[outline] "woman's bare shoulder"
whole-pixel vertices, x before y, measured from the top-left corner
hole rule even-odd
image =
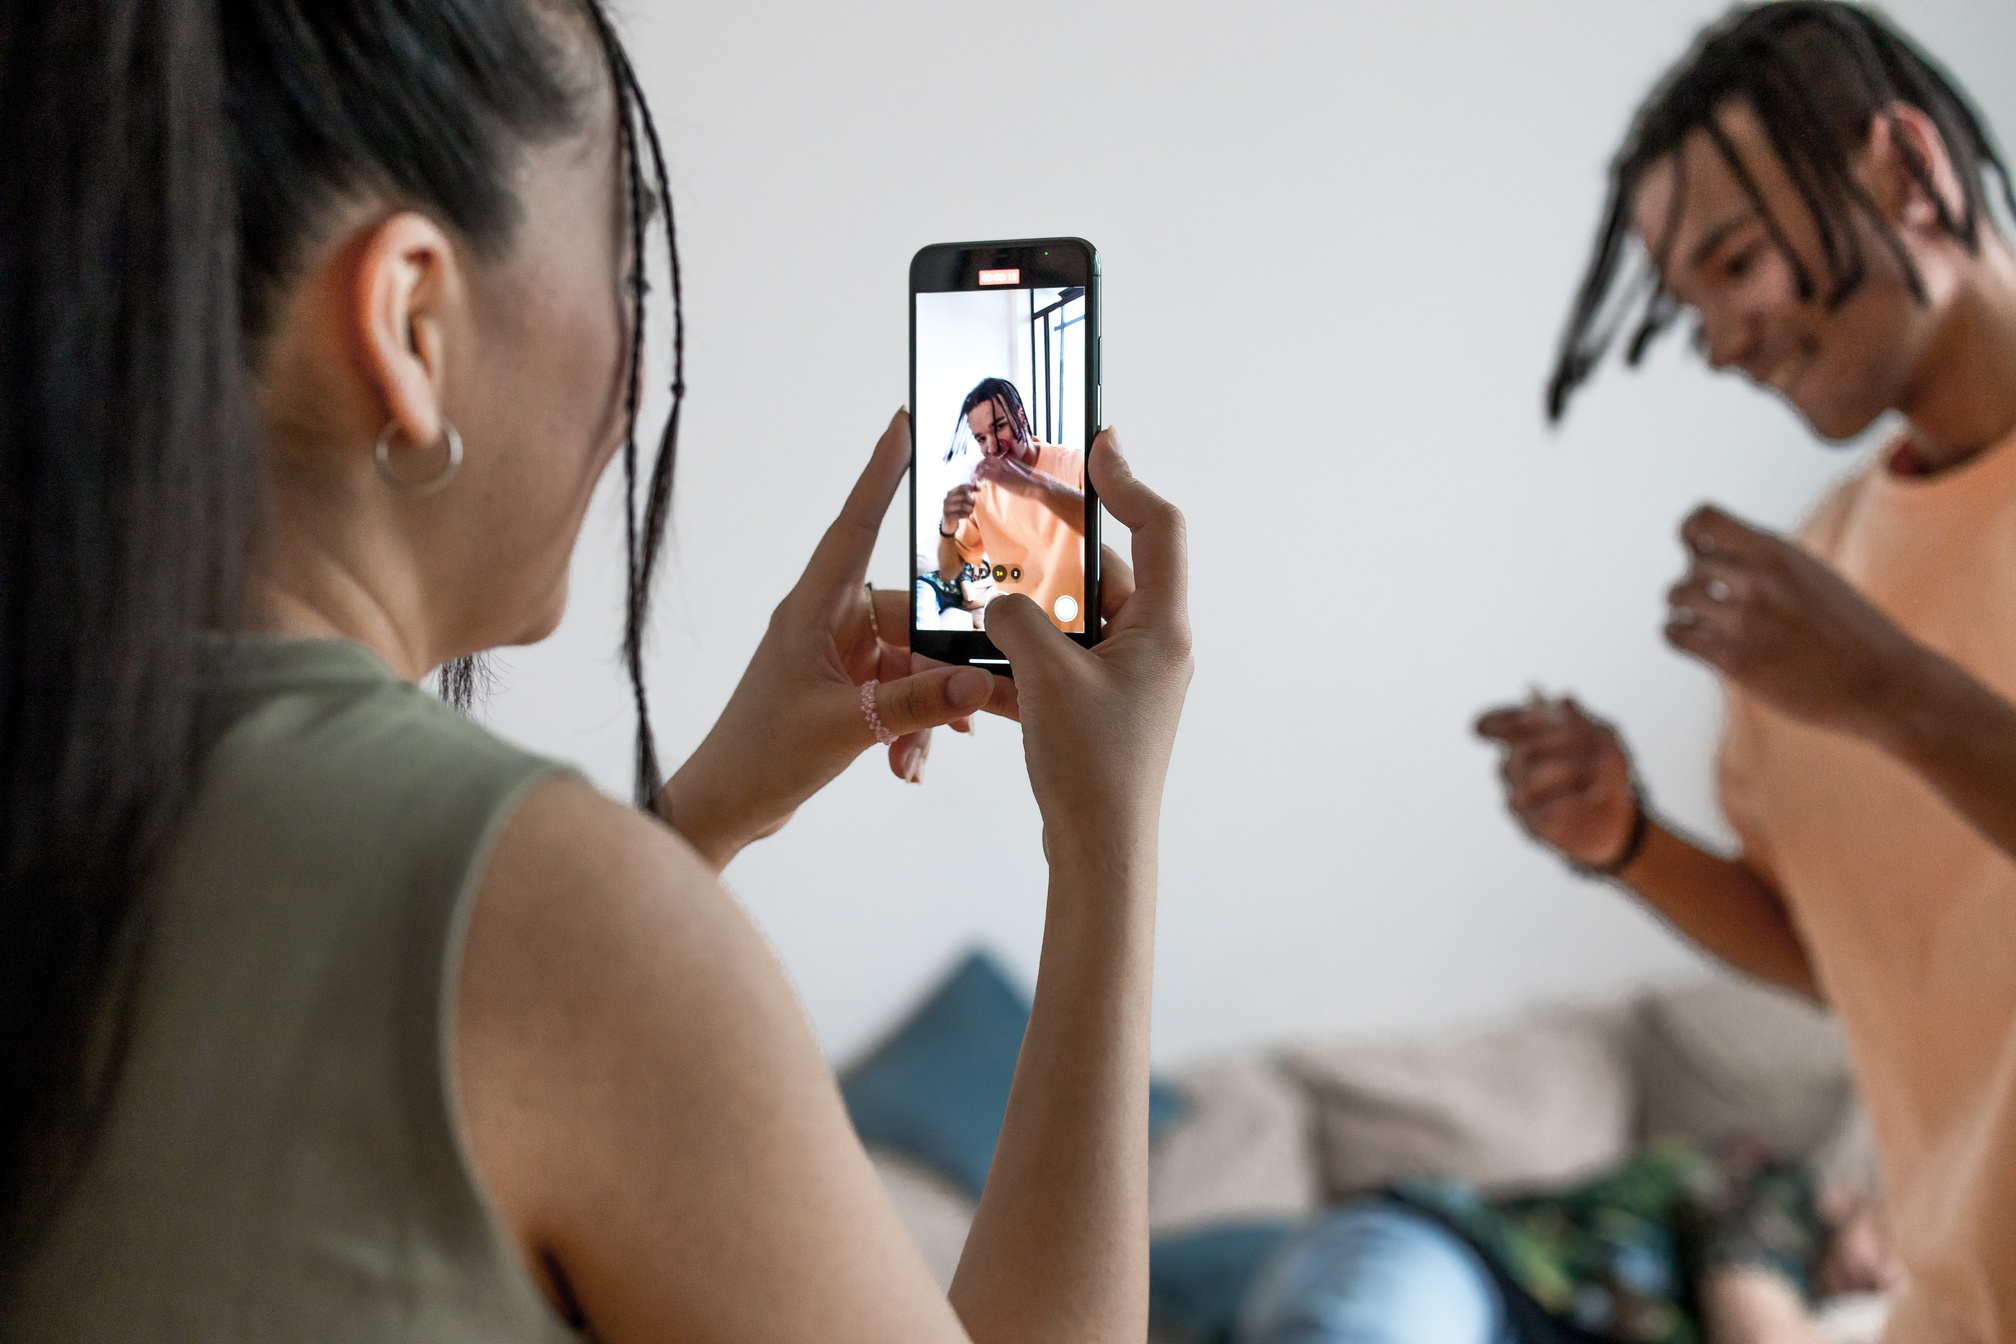
[[[614,1341],[684,1335],[721,1339],[811,1337],[835,1296],[862,1296],[857,1308],[901,1328],[887,1338],[948,1338],[942,1300],[888,1204],[847,1119],[836,1085],[788,979],[761,934],[696,853],[659,820],[613,801],[577,778],[558,778],[535,788],[507,825],[483,880],[470,921],[457,993],[456,1072],[463,1124],[477,1176],[532,1272],[556,1302],[580,1303],[599,1338]]]
[[[479,904],[518,910],[522,917],[534,920],[559,918],[561,913],[547,898],[555,890],[576,890],[587,902],[573,913],[620,917],[623,904],[651,892],[650,900],[693,900],[705,903],[720,895],[714,875],[686,841],[655,817],[614,800],[576,775],[551,778],[527,795],[507,824],[485,873]]]
[[[562,1067],[583,1076],[620,1068],[622,1059],[646,1051],[702,1068],[717,1046],[733,1048],[733,1038],[713,1030],[714,996],[731,993],[750,1000],[741,1007],[786,1034],[805,1029],[802,1012],[767,945],[703,860],[681,837],[653,816],[617,802],[576,777],[558,777],[533,789],[506,825],[481,881],[466,935],[458,993],[458,1029],[465,1073],[472,1063],[497,1059],[487,1051],[548,1053],[564,1041],[560,1057],[529,1061],[541,1070]]]

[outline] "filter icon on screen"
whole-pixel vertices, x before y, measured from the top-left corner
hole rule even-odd
[[[1067,594],[1057,597],[1053,609],[1056,619],[1059,623],[1068,625],[1076,620],[1079,610],[1079,604],[1073,596]]]

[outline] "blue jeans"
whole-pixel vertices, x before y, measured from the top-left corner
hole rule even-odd
[[[1471,1247],[1432,1219],[1391,1201],[1369,1199],[1348,1203],[1328,1213],[1286,1249],[1261,1276],[1244,1304],[1237,1336],[1240,1344],[1515,1344],[1502,1295],[1483,1261]]]

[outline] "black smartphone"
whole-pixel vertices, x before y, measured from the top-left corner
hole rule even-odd
[[[1002,594],[1019,593],[1034,599],[1058,628],[1087,646],[1099,638],[1100,509],[1084,465],[1100,423],[1099,261],[1094,247],[1080,238],[936,244],[918,251],[910,267],[910,363],[912,560],[911,649],[945,663],[980,665],[1006,674],[1009,665],[985,634],[987,605]]]

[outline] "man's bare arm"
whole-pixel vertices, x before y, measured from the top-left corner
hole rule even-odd
[[[1820,560],[1790,542],[1745,524],[1716,509],[1703,508],[1690,517],[1682,532],[1692,557],[1689,574],[1670,594],[1669,639],[1775,710],[1801,722],[1867,740],[1916,772],[1996,845],[2016,857],[2016,707],[1951,660],[1912,637]]]

